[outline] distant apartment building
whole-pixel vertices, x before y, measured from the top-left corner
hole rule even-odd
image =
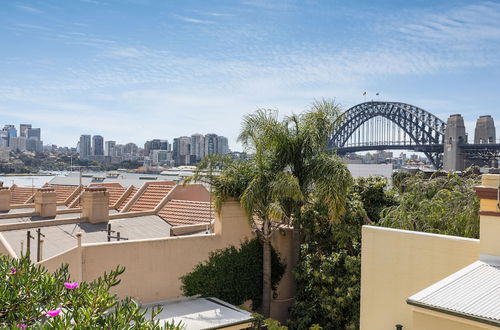
[[[151,153],[151,164],[155,166],[158,165],[162,165],[166,164],[170,166],[174,164],[171,164],[172,158],[172,153],[171,151],[163,150],[152,150]]]
[[[216,153],[219,154],[228,154],[230,151],[228,145],[228,141],[227,137],[221,136],[217,136],[217,140]]]
[[[217,153],[217,135],[215,134],[206,134],[204,140],[204,156],[215,154]]]
[[[80,136],[79,147],[79,155],[80,159],[87,160],[90,158],[91,154],[91,135],[82,135]]]
[[[25,137],[29,139],[34,139],[38,141],[41,141],[41,129],[39,128],[28,128],[25,133],[26,135]],[[21,136],[23,136],[22,134]]]
[[[25,151],[28,149],[26,148],[27,142],[27,138],[25,137],[20,137],[22,136],[18,137],[14,137],[10,138],[9,146],[12,151],[21,152]]]
[[[7,147],[9,146],[9,142],[8,133],[7,131],[1,130],[0,133],[0,147]]]
[[[98,135],[94,135],[92,138],[92,157],[93,155],[95,160],[99,160],[103,159],[104,155],[104,140],[102,136]]]
[[[197,161],[201,160],[204,156],[204,136],[201,134],[196,133],[196,134],[191,135],[191,155],[195,156],[196,161]]]
[[[144,156],[151,156],[151,152],[155,150],[159,150],[170,151],[171,147],[168,141],[169,140],[167,140],[154,139],[150,141],[146,141],[144,145]]]
[[[38,140],[35,138],[30,138],[26,139],[26,150],[32,152],[43,152],[43,142]]]
[[[8,162],[10,159],[10,148],[9,148],[5,146],[0,146],[0,162]]]
[[[27,131],[32,128],[32,124],[20,124],[20,132],[19,132],[21,137],[28,137]]]
[[[17,137],[17,130],[14,125],[6,124],[2,130],[2,131],[6,132],[4,135],[6,139],[7,145],[8,146],[10,147],[10,142],[11,138],[13,138]]]
[[[104,154],[107,157],[112,157],[116,156],[115,147],[116,149],[116,141],[105,141]]]
[[[187,136],[184,136],[174,139],[173,151],[175,164],[176,166],[183,165],[187,165],[191,164],[191,138]]]

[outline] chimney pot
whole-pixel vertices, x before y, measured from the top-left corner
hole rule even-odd
[[[109,194],[105,187],[97,186],[92,187],[85,187],[82,196],[82,217],[88,218],[91,223],[96,223],[107,222],[109,219]]]
[[[56,211],[57,207],[56,202],[56,191],[52,188],[39,188],[35,194],[35,199],[34,197],[35,205],[35,211],[38,212],[41,217],[56,217]]]
[[[11,190],[7,187],[0,186],[0,211],[9,211],[11,207]]]

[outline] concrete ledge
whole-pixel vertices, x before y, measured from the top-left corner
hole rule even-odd
[[[35,204],[33,203],[28,203],[24,204],[13,204],[10,206],[12,210],[13,209],[28,208],[34,208],[35,206]]]
[[[213,226],[213,222],[209,223],[203,224],[201,224],[188,225],[172,227],[170,229],[170,235],[172,236],[185,235],[190,233],[202,231],[208,229],[209,231],[212,226]]]
[[[109,220],[116,219],[128,218],[142,216],[155,215],[157,214],[153,211],[155,210],[146,210],[144,211],[138,211],[119,213],[110,214],[109,216]]]
[[[53,226],[69,224],[89,222],[88,219],[82,218],[73,218],[69,219],[61,219],[55,220],[57,219],[38,220],[27,222],[7,224],[0,224],[0,231],[16,230],[25,229],[36,228],[40,227]]]
[[[39,213],[33,210],[34,211],[21,213],[12,213],[0,214],[0,220],[3,219],[7,219],[18,218],[27,217],[38,216],[39,214]]]

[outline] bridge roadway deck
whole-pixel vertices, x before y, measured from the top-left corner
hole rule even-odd
[[[443,144],[421,145],[412,144],[398,145],[378,145],[373,144],[373,145],[352,146],[346,147],[342,147],[337,149],[337,153],[342,155],[342,154],[365,151],[380,150],[412,150],[416,152],[436,152],[443,153],[444,149]],[[461,146],[466,153],[494,152],[500,152],[500,144],[465,144]]]

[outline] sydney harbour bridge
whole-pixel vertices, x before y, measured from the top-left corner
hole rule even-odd
[[[397,102],[370,101],[359,104],[349,109],[340,115],[337,121],[329,143],[329,148],[334,149],[341,155],[354,152],[376,150],[411,150],[424,153],[435,168],[451,171],[459,171],[470,165],[483,165],[496,166],[500,155],[500,143],[496,139],[495,125],[492,117],[488,115],[479,117],[477,121],[473,141],[469,141],[462,116],[458,114],[450,116],[446,122],[429,112],[413,105]]]

